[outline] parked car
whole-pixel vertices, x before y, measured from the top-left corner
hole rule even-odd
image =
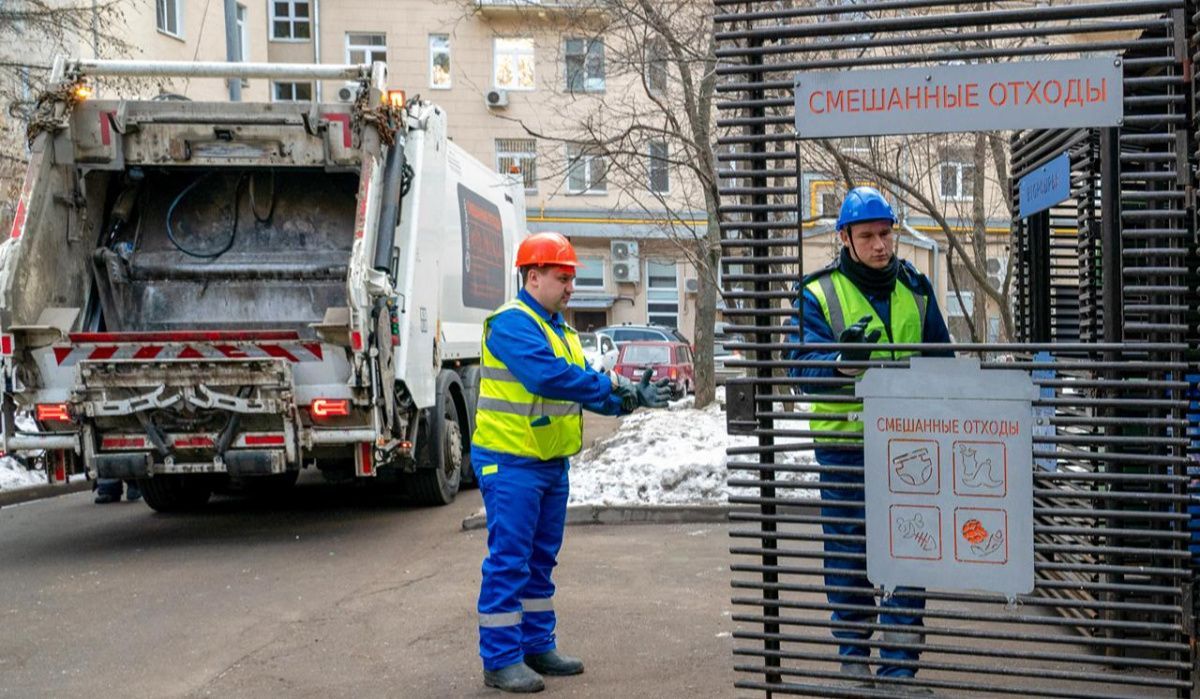
[[[739,343],[743,341],[742,337],[738,335],[717,334],[714,338],[714,348],[713,352],[715,385],[722,385],[732,378],[739,378],[746,375],[745,369],[740,367],[727,367],[725,363],[728,360],[741,360],[743,357],[740,351],[730,349],[726,343]]]
[[[639,341],[657,341],[680,342],[690,346],[690,342],[677,330],[666,326],[622,324],[622,325],[607,326],[594,331],[598,334],[610,337],[619,347],[628,342]]]
[[[622,345],[614,371],[632,381],[640,381],[646,369],[652,369],[651,381],[656,381],[663,378],[670,379],[673,394],[677,397],[694,392],[695,384],[694,365],[690,346],[686,342],[670,341],[630,341]]]
[[[618,350],[615,343],[610,337],[590,332],[582,332],[578,334],[588,364],[597,371],[603,373],[610,373],[617,362]]]

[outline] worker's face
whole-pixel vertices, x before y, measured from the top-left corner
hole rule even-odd
[[[887,267],[894,253],[894,239],[892,222],[885,220],[856,223],[849,226],[850,234],[844,229],[840,231],[841,242],[848,248],[853,259],[873,269],[880,270]]]
[[[544,267],[532,269],[529,273],[526,285],[527,291],[549,312],[564,312],[575,289],[574,285],[575,273],[572,268],[564,267]]]

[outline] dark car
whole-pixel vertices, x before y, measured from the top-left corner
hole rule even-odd
[[[690,346],[690,342],[676,329],[664,326],[623,324],[603,327],[594,331],[598,334],[609,336],[619,347],[627,342],[646,341],[658,341],[681,342]]]
[[[695,385],[694,365],[691,350],[687,343],[675,341],[630,341],[621,346],[614,372],[625,377],[634,382],[639,382],[648,368],[652,370],[651,380],[655,381],[665,378],[670,380],[673,393],[678,397],[694,391]]]

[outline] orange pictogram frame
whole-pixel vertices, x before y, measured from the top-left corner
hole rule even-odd
[[[941,477],[940,444],[935,440],[901,439],[897,438],[888,440],[887,459],[888,486],[891,493],[904,494],[936,495],[940,494]],[[934,485],[934,490],[923,490],[900,482],[901,489],[897,489],[897,474],[892,459],[895,452],[893,445],[902,443],[914,446],[919,445],[928,447],[932,445],[932,450],[934,469],[933,475],[930,479]]]
[[[996,441],[966,440],[956,440],[951,443],[952,471],[953,492],[958,496],[977,498],[1003,498],[1007,496],[1008,475],[1007,466],[1007,447],[1004,442]],[[978,490],[972,490],[960,489],[959,454],[958,446],[965,445],[980,445],[999,446],[1002,457],[1002,485],[999,491],[989,492]]]
[[[922,505],[899,505],[893,504],[889,509],[888,523],[889,527],[889,554],[894,559],[917,560],[941,560],[943,556],[941,511],[938,507]],[[931,551],[929,556],[911,556],[897,555],[895,551],[895,508],[902,508],[906,510],[912,510],[933,511],[930,513],[935,519],[936,525],[935,529],[937,546],[936,555]]]
[[[954,513],[953,533],[954,537],[954,555],[957,562],[968,564],[1001,565],[1007,564],[1009,557],[1009,533],[1007,525],[1007,511],[999,508],[988,508],[956,507]],[[978,517],[974,514],[979,512],[1000,513],[1002,522],[1003,542],[1003,558],[999,560],[984,560],[977,558],[964,558],[960,556],[960,545],[964,545],[961,528],[966,521]]]

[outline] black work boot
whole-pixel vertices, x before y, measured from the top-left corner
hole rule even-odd
[[[581,659],[559,654],[555,649],[543,653],[525,656],[525,663],[541,674],[551,676],[566,676],[580,674],[584,671],[584,665]]]
[[[533,693],[542,691],[545,687],[542,677],[522,661],[497,670],[484,672],[484,686],[496,688],[502,691],[514,693]]]

